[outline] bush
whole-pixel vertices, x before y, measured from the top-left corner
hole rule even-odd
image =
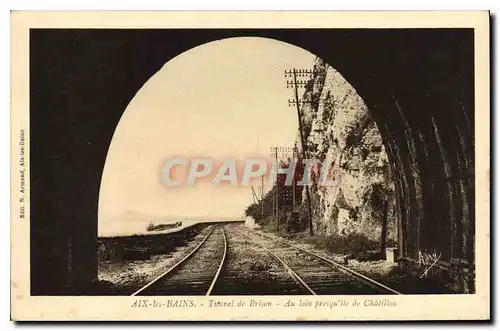
[[[326,249],[327,245],[329,241],[334,236],[306,236],[308,237],[303,237],[302,240],[303,243],[312,245],[319,249]]]
[[[294,235],[294,234],[305,230],[305,227],[303,226],[304,222],[300,220],[300,214],[297,212],[292,212],[287,215],[286,228],[286,230],[289,234]]]
[[[155,224],[152,222],[151,222],[147,225],[146,230],[149,231],[154,231],[155,229]]]
[[[345,236],[334,235],[326,236],[316,236],[303,238],[304,243],[310,244],[320,249],[324,249],[331,253],[347,255],[354,257],[364,257],[369,255],[373,255],[373,251],[379,251],[379,243],[371,240],[362,234],[356,233],[352,233]]]
[[[267,217],[261,220],[260,220],[258,224],[262,226],[261,227],[264,231],[276,233],[278,235],[285,237],[287,236],[286,222],[282,219],[281,218],[279,229],[279,231],[277,231],[278,228],[276,219],[272,217]]]

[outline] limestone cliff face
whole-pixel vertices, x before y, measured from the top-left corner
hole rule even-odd
[[[378,128],[362,99],[351,85],[332,67],[318,59],[315,64],[315,73],[305,89],[302,106],[304,133],[307,144],[308,158],[314,158],[322,161],[331,160],[336,186],[322,186],[314,185],[311,189],[311,196],[313,211],[313,222],[316,233],[325,235],[336,234],[362,233],[374,240],[380,240],[385,207],[387,211],[387,219],[388,239],[396,240],[395,196],[390,167]]]

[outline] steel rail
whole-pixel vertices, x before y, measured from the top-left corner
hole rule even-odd
[[[366,276],[360,273],[340,264],[318,254],[307,250],[289,243],[283,240],[272,237],[259,231],[255,231],[253,232],[272,240],[285,244],[293,248],[301,251],[307,254],[315,257],[352,275],[353,275],[362,280],[367,284],[371,286],[379,289],[383,289],[394,294],[403,295],[403,294],[389,287]]]
[[[239,231],[238,231],[241,235],[245,236],[251,239],[260,246],[270,255],[282,264],[283,266],[291,276],[298,284],[306,289],[309,293],[313,295],[317,295],[297,273],[280,258],[273,252],[262,244],[257,241],[249,235],[243,233]]]
[[[222,258],[218,269],[215,275],[207,292],[206,295],[207,296],[211,295],[211,293],[217,281],[223,267],[227,255],[228,245],[224,227],[222,227],[222,232],[224,240],[224,250]]]
[[[215,225],[205,237],[191,252],[161,275],[157,277],[146,285],[141,288],[132,294],[131,296],[135,296],[149,287],[155,283],[162,278],[163,278],[168,275],[179,267],[196,253],[199,249],[206,241],[214,231],[217,227],[217,225]]]

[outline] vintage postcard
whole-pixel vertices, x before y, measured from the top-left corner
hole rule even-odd
[[[347,321],[489,320],[490,314],[490,123],[489,12],[12,12],[11,255],[11,319],[19,321],[45,320],[244,321]]]

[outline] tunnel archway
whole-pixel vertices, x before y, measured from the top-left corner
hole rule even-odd
[[[466,106],[470,92],[461,82],[465,81],[469,73],[459,63],[455,63],[441,53],[443,49],[453,48],[453,54],[461,54],[457,40],[451,40],[447,43],[437,45],[423,56],[419,44],[414,42],[404,46],[394,57],[402,60],[397,69],[384,72],[383,66],[374,66],[358,58],[333,56],[327,57],[328,64],[340,71],[355,88],[366,103],[379,129],[385,149],[389,157],[396,194],[397,210],[399,258],[410,263],[418,263],[425,256],[436,256],[445,263],[473,264],[473,235],[474,231],[473,198],[473,163],[471,138],[473,134],[470,111]],[[448,92],[451,85],[461,92],[455,95]],[[432,80],[436,84],[429,89],[428,85]],[[352,54],[345,49],[342,54]],[[376,45],[380,50],[385,45]]]
[[[363,98],[378,125],[394,172],[401,224],[400,245],[400,259],[418,263],[419,253],[440,252],[445,269],[455,264],[472,271],[474,262],[474,41],[473,30],[462,29],[376,30],[324,30],[320,29],[298,30],[215,30],[74,31],[54,32],[41,30],[32,32],[32,52],[30,58],[33,67],[31,84],[33,91],[46,91],[45,96],[40,93],[32,94],[32,107],[49,111],[50,107],[72,108],[73,113],[62,115],[56,122],[43,126],[32,126],[32,136],[54,127],[58,135],[70,136],[86,123],[91,126],[100,125],[102,132],[89,131],[92,137],[74,137],[76,142],[70,149],[59,139],[32,141],[32,161],[46,164],[45,168],[33,169],[32,178],[37,177],[44,188],[58,182],[55,194],[66,202],[52,209],[52,203],[32,189],[38,199],[32,199],[32,214],[45,218],[38,221],[34,215],[31,221],[40,224],[55,223],[59,236],[53,234],[54,230],[32,230],[32,245],[46,248],[32,254],[32,293],[56,293],[78,291],[96,277],[95,245],[97,225],[97,202],[102,170],[113,131],[126,105],[139,88],[170,58],[197,45],[214,40],[237,36],[254,36],[275,39],[301,47],[320,57],[339,71]],[[55,61],[61,61],[60,57],[45,56],[49,49],[58,51],[73,69],[70,73]],[[50,120],[41,111],[31,117],[32,123],[45,123]],[[43,77],[59,77],[53,81],[69,88],[62,89],[47,84]],[[81,94],[82,86],[93,92],[92,98]],[[72,160],[73,168],[59,163],[60,159]],[[60,271],[56,280],[47,269]],[[161,43],[165,38],[177,41],[169,44]],[[74,220],[70,227],[64,222],[69,218]],[[63,179],[55,173],[62,167]],[[73,77],[81,77],[77,84]],[[48,261],[55,267],[48,269]],[[74,266],[68,271],[68,262]]]

